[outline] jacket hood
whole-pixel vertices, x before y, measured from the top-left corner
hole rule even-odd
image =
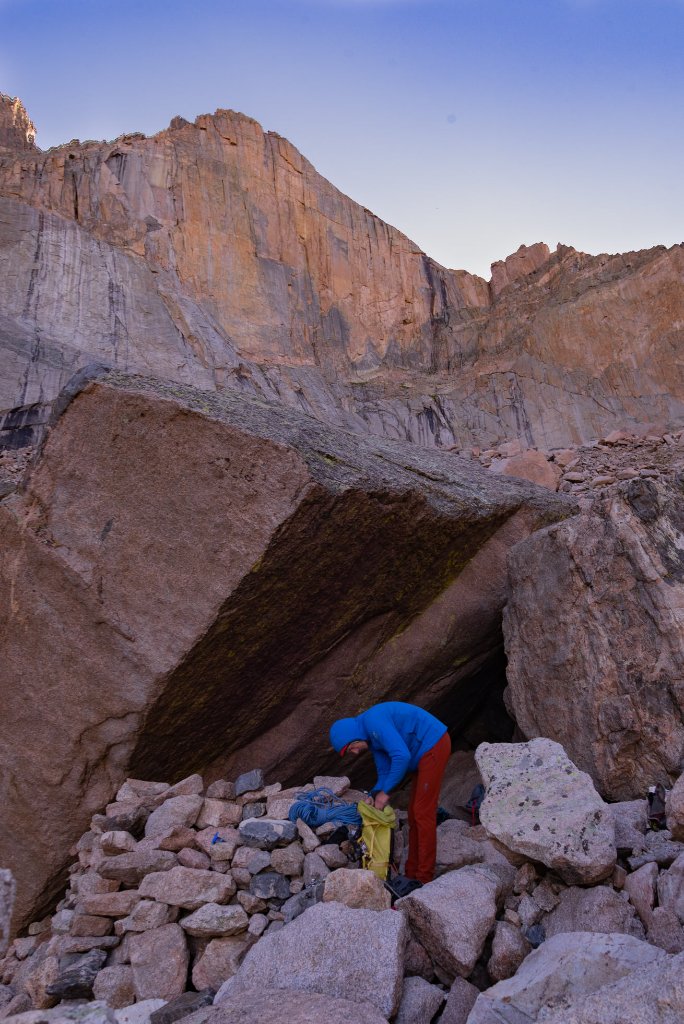
[[[357,718],[343,718],[334,722],[330,728],[329,734],[331,743],[335,750],[339,753],[346,745],[355,740],[366,740],[366,735],[365,730]]]

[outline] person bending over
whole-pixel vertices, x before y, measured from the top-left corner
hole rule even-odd
[[[451,742],[445,725],[431,714],[412,704],[401,702],[384,702],[374,706],[355,717],[339,719],[330,727],[330,740],[335,750],[342,756],[349,753],[355,756],[369,749],[375,761],[378,777],[371,791],[375,808],[382,810],[389,801],[391,791],[399,786],[407,774],[414,773],[408,810],[409,830],[409,848],[405,871],[406,877],[424,884],[433,880],[436,858],[436,821],[441,783],[447,761],[451,752]]]

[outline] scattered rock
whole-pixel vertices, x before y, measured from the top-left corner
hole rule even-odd
[[[174,922],[177,915],[177,908],[152,900],[142,900],[133,907],[130,915],[117,921],[115,925],[115,934],[122,935],[128,932],[140,932],[160,927],[166,924]]]
[[[232,859],[231,866],[234,869],[246,869],[250,875],[255,874],[269,867],[272,862],[272,857],[267,851],[247,846],[242,846],[237,849]],[[273,851],[274,853],[284,851]]]
[[[672,910],[666,907],[657,907],[652,912],[647,927],[647,940],[670,954],[677,954],[684,951],[684,931],[678,918]]]
[[[681,854],[674,862],[668,870],[660,874],[657,881],[658,900],[661,907],[666,907],[675,913],[680,922],[684,923],[684,854]]]
[[[46,986],[46,993],[60,1000],[87,999],[92,995],[94,981],[106,958],[106,953],[102,950],[94,949],[77,958],[60,971],[58,977],[50,984]]]
[[[531,950],[531,946],[522,934],[519,928],[505,921],[497,922],[492,945],[492,953],[487,965],[487,971],[493,982],[501,981],[513,976],[522,962]]]
[[[169,924],[141,933],[132,933],[130,940],[130,955],[134,981],[135,992],[137,1000],[158,999],[169,1000],[182,994],[186,986],[189,958],[188,950],[184,932],[178,924]]]
[[[403,916],[392,911],[380,912],[351,909],[335,903],[318,903],[278,932],[266,934],[247,954],[237,977],[239,984],[245,988],[270,987],[319,992],[325,995],[373,1005],[388,1018],[397,1012],[401,998],[404,950],[407,939],[407,928]],[[220,1004],[222,995],[219,991],[216,1002]]]
[[[575,932],[552,937],[527,956],[512,978],[499,982],[479,995],[468,1020],[468,1024],[518,1024],[522,1021],[548,1020],[540,1011],[574,1003],[577,999],[645,966],[652,970],[668,958],[662,950],[630,936]],[[628,1014],[621,1024],[631,1019]]]
[[[326,866],[331,870],[347,867],[348,863],[347,858],[337,845],[333,844],[322,844],[315,852],[314,856],[319,856]]]
[[[116,965],[102,968],[97,975],[93,984],[93,994],[95,999],[105,1002],[114,1009],[119,1009],[135,1002],[135,992],[133,970],[130,965]]]
[[[448,994],[445,1008],[440,1018],[440,1024],[467,1024],[470,1013],[479,995],[478,988],[462,978],[457,977],[451,987]]]
[[[190,935],[202,937],[224,937],[238,934],[246,930],[249,922],[248,915],[241,906],[225,906],[214,903],[206,903],[181,921],[182,928]]]
[[[344,776],[340,777],[336,776],[316,776],[313,781],[314,789],[323,788],[331,790],[334,795],[340,797],[344,795],[350,787],[350,781],[348,777]]]
[[[648,826],[647,814],[648,806],[646,799],[618,802],[608,805],[614,821],[616,847],[619,852],[625,855],[644,848],[645,836]]]
[[[104,878],[119,882],[131,886],[137,886],[146,875],[153,873],[167,872],[177,865],[177,858],[172,852],[158,850],[137,850],[132,852],[105,859],[98,865],[98,873]]]
[[[372,1005],[315,992],[256,987],[240,991],[230,998],[230,1003],[216,1007],[211,1017],[207,1018],[206,1024],[281,1024],[285,1021],[289,1024],[368,1024],[386,1024],[386,1016]]]
[[[627,875],[624,886],[624,890],[627,894],[639,917],[643,924],[647,926],[655,903],[656,885],[658,874],[658,866],[652,862],[642,866],[635,871]]]
[[[259,790],[264,786],[264,777],[262,769],[255,769],[251,771],[240,775],[235,782],[235,795],[239,796],[247,792]]]
[[[250,948],[251,942],[245,937],[231,936],[211,940],[195,964],[192,971],[192,982],[198,990],[209,988],[217,992],[225,981],[235,975],[238,970],[246,952]]]
[[[136,846],[136,841],[130,833],[122,831],[110,831],[102,834],[100,841],[102,852],[107,856],[113,856],[121,853],[132,852]]]
[[[210,871],[195,870],[178,866],[167,872],[149,874],[142,880],[139,890],[141,896],[150,897],[160,902],[190,910],[196,910],[206,903],[225,903],[235,894],[236,888],[232,878]]]
[[[136,890],[124,890],[126,891],[96,894],[86,894],[79,899],[77,906],[82,913],[109,917],[122,917],[130,914],[141,898],[140,893]]]
[[[611,934],[621,933],[634,935],[638,938],[644,938],[643,929],[632,904],[608,886],[598,886],[591,888],[570,887],[561,893],[558,906],[545,917],[543,922],[547,938],[563,933],[580,932],[593,932]]]
[[[276,872],[263,872],[253,876],[250,881],[249,888],[250,893],[258,898],[263,900],[278,899],[284,900],[289,898],[290,894],[289,884],[286,878],[282,875]]]
[[[166,799],[157,810],[153,811],[145,824],[145,837],[155,837],[175,827],[189,827],[195,824],[204,804],[202,797],[198,794],[177,796]],[[221,822],[221,824],[229,824],[229,822]]]
[[[239,824],[243,816],[243,807],[240,803],[214,799],[205,799],[203,803],[196,823],[198,828],[228,826]]]
[[[295,842],[283,848],[273,850],[270,856],[270,862],[274,870],[284,875],[291,877],[296,877],[302,874],[304,863],[304,852],[299,842]],[[338,847],[335,847],[337,853],[341,855]]]
[[[397,902],[396,906],[406,912],[412,931],[447,977],[452,979],[457,975],[468,977],[483,949],[485,940],[495,920],[496,902],[499,886],[498,880],[487,867],[464,867],[444,875]]]
[[[209,988],[198,992],[186,992],[170,1001],[150,1014],[150,1024],[172,1024],[202,1008],[213,1005],[214,991]]]
[[[541,451],[531,449],[517,455],[499,460],[492,465],[492,470],[505,475],[525,479],[538,485],[555,491],[561,478],[561,469],[553,462],[548,461],[548,457]]]
[[[210,857],[206,854],[199,850],[185,848],[179,851],[177,855],[178,862],[181,866],[201,870],[206,870],[210,869],[212,863]]]
[[[374,872],[358,868],[354,869],[343,867],[335,870],[328,874],[324,880],[323,901],[340,903],[352,908],[359,908],[371,910],[386,910],[391,908],[391,898],[389,892]]]
[[[330,870],[319,855],[318,850],[314,852],[306,855],[304,860],[303,875],[304,883],[307,887],[326,878]]]
[[[52,1009],[24,1012],[6,1019],[15,1024],[117,1024],[115,1011],[102,1002],[94,1001],[86,1003],[64,1003]]]
[[[295,839],[297,832],[295,824],[289,820],[260,818],[258,819],[248,819],[240,823],[238,831],[241,841],[248,846],[270,851],[279,846],[286,846]]]
[[[404,980],[402,996],[398,1012],[394,1020],[394,1024],[430,1024],[436,1014],[445,1000],[445,994],[443,990],[419,977],[409,977]]]
[[[226,780],[217,780],[209,785],[206,792],[207,799],[215,799],[232,801],[236,798],[235,785],[233,782]]]
[[[117,1024],[150,1024],[151,1014],[164,1005],[166,1001],[162,999],[148,999],[137,1002],[133,1005],[115,1011],[115,1016]]]

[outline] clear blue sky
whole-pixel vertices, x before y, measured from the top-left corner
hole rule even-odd
[[[22,98],[35,121],[42,149],[75,138],[109,138],[134,129],[154,134],[177,113],[189,119],[222,106],[243,111],[291,140],[337,187],[404,231],[439,262],[489,276],[489,264],[528,242],[564,242],[590,252],[613,252],[684,241],[684,0],[187,0],[0,0],[0,90]]]

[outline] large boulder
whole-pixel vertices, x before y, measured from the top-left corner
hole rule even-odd
[[[431,956],[443,975],[451,980],[457,976],[468,977],[483,949],[486,938],[495,920],[497,896],[500,888],[498,877],[486,866],[463,867],[448,873],[412,893],[398,902],[396,906],[406,912],[412,931]]]
[[[684,854],[681,854],[668,869],[660,874],[657,881],[658,902],[661,907],[665,907],[673,912],[684,925]]]
[[[32,1010],[7,1017],[4,1019],[12,1024],[117,1024],[117,1018],[114,1010],[102,1001],[64,1003],[52,1009]]]
[[[662,950],[630,936],[575,932],[552,937],[527,956],[512,978],[499,982],[479,995],[468,1019],[468,1024],[516,1024],[545,1020],[550,1009],[569,1005],[577,999],[641,968],[652,970],[669,959]]]
[[[677,779],[684,759],[684,691],[679,683],[684,670],[684,475],[679,471],[669,481],[637,478],[618,486],[591,511],[540,531],[516,547],[509,558],[509,598],[503,618],[508,664],[509,702],[519,727],[527,737],[544,736],[561,742],[574,762],[591,776],[606,799],[623,800],[642,796],[652,782]]]
[[[17,923],[56,892],[69,847],[86,829],[90,816],[109,801],[127,774],[140,778],[161,774],[175,780],[200,768],[224,779],[256,764],[295,778],[338,767],[326,741],[332,704],[341,717],[384,697],[431,702],[460,687],[499,649],[505,554],[512,544],[572,509],[564,498],[508,478],[494,478],[465,460],[347,434],[287,409],[228,392],[223,396],[115,373],[93,379],[85,375],[62,396],[54,423],[23,490],[0,501],[0,689],[4,695],[0,766],[14,778],[0,810],[0,863],[12,869],[19,884]],[[50,716],[43,715],[45,663],[63,666],[53,684]],[[347,685],[351,674],[364,679],[361,695]],[[126,826],[106,820],[107,831]]]
[[[613,818],[608,808],[596,791],[590,777],[576,767],[559,744],[548,739],[536,739],[527,743],[511,744],[481,744],[476,751],[476,758],[486,786],[486,794],[480,809],[480,818],[488,833],[510,851],[541,863],[554,870],[568,883],[592,884],[610,875],[616,862],[615,834]]]
[[[348,908],[338,903],[318,903],[281,930],[265,935],[247,954],[228,990],[217,993],[216,1003],[232,1006],[235,993],[245,989],[259,988],[294,989],[373,1005],[388,1018],[397,1012],[401,998],[405,947],[409,935],[403,915],[390,911],[381,912]]]
[[[676,956],[668,956],[654,964],[643,967],[610,984],[606,984],[594,992],[573,1001],[571,1005],[550,1013],[544,1017],[544,1024],[640,1024],[679,1024],[684,1018],[684,954]]]
[[[672,788],[667,794],[666,801],[666,808],[667,826],[672,835],[673,839],[680,841],[684,840],[684,774],[681,774]]]
[[[227,1004],[214,1007],[210,1013],[202,1012],[202,1024],[291,1024],[366,1024],[387,1024],[387,1017],[371,1003],[340,998],[330,994],[260,986],[236,992]],[[192,1018],[188,1018],[188,1024],[192,1023]]]

